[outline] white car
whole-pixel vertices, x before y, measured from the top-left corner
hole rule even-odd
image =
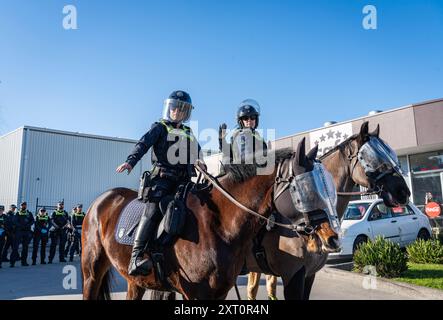
[[[351,201],[348,206],[342,218],[340,239],[342,244],[340,252],[329,254],[329,260],[348,257],[352,257],[357,247],[362,243],[368,241],[368,239],[373,240],[379,235],[396,243],[403,247],[413,242],[418,238],[427,239],[431,237],[432,231],[428,217],[419,210],[414,204],[410,203],[403,207],[388,208],[380,198],[375,200],[365,200]]]

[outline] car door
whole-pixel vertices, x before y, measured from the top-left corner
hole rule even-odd
[[[418,218],[414,211],[408,205],[403,207],[396,207],[391,209],[393,218],[396,219],[400,230],[400,245],[405,246],[409,244],[415,240],[417,236],[419,227],[419,223]]]
[[[400,243],[400,234],[398,225],[398,221],[394,218],[392,216],[391,210],[387,207],[381,202],[372,207],[370,212],[368,216],[368,221],[370,225],[372,233],[373,238],[378,236],[382,236],[387,239],[391,240],[391,241],[396,243]]]

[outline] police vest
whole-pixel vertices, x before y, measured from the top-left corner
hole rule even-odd
[[[190,128],[183,125],[178,128],[176,128],[166,121],[160,120],[159,124],[165,128],[165,132],[160,136],[160,140],[153,147],[153,151],[151,154],[153,164],[159,164],[162,166],[171,167],[177,169],[184,169],[188,170],[188,166],[192,166],[198,157],[198,152],[199,148],[197,139],[194,137]]]
[[[31,214],[31,212],[27,210],[20,210],[16,213],[21,216],[26,216],[30,214]]]
[[[247,158],[253,155],[256,151],[264,149],[263,148],[264,141],[261,137],[255,130],[247,129],[239,129],[234,132],[232,138],[232,146],[231,144],[233,155],[233,159],[234,163],[238,163],[243,162]]]

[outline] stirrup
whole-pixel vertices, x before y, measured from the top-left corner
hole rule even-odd
[[[137,276],[141,275],[142,276],[146,276],[150,274],[152,272],[153,268],[153,264],[151,259],[146,259],[140,260],[143,258],[141,257],[136,257],[131,259],[131,262],[128,270],[128,274],[132,276]]]

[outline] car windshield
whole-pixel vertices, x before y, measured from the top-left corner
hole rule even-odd
[[[368,208],[370,204],[368,203],[360,203],[356,204],[349,204],[347,208],[343,217],[343,220],[358,220],[362,219]]]

